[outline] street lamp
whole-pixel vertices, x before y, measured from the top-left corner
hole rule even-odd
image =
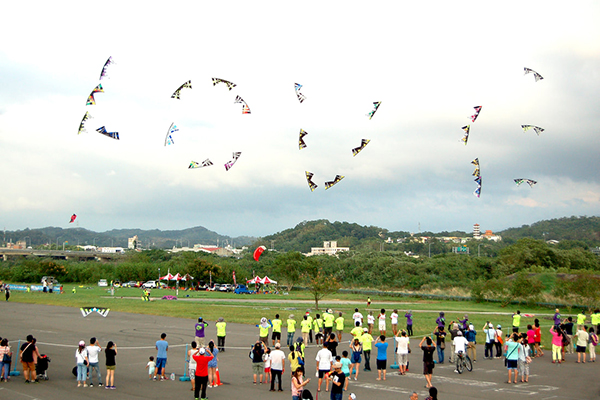
[[[160,282],[160,274],[161,276],[160,271],[160,267],[158,267],[158,279]]]

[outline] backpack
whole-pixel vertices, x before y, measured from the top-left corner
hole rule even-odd
[[[496,334],[496,338],[497,342],[501,344],[501,346],[504,342],[501,335]]]
[[[598,342],[598,336],[594,333],[593,332],[590,336],[590,340],[593,346],[597,346]]]

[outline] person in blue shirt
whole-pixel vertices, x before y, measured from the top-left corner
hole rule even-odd
[[[157,380],[157,374],[161,375],[161,381],[166,380],[165,373],[165,369],[167,360],[168,342],[164,339],[166,339],[166,333],[161,333],[161,339],[156,342],[157,355],[156,360],[156,367],[154,376],[152,380]]]
[[[465,334],[465,336],[468,342],[467,347],[467,354],[471,359],[474,362],[476,362],[476,337],[477,333],[474,328],[473,324],[469,325],[468,329]]]
[[[376,361],[378,373],[378,377],[377,380],[382,380],[382,370],[383,372],[383,380],[386,380],[387,353],[388,345],[386,341],[386,337],[383,335],[381,335],[375,345],[377,349],[377,357]]]

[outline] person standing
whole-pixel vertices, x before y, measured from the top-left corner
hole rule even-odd
[[[203,318],[199,316],[198,321],[195,325],[195,340],[197,344],[197,347],[200,348],[204,346],[205,344],[205,329],[208,325],[208,323],[204,322]],[[158,365],[158,359],[157,361],[157,367]]]
[[[462,320],[459,318],[457,318],[458,322],[463,326],[459,327],[463,332],[463,335],[468,329],[469,321],[468,316],[469,315],[465,314]]]
[[[162,381],[166,380],[165,373],[167,360],[168,344],[166,340],[166,333],[162,333],[160,340],[157,341],[155,345],[157,351],[156,362],[156,370],[154,375],[153,380],[157,380],[157,375],[160,375]]]
[[[355,327],[350,331],[350,335],[351,333],[353,339],[357,338],[360,339],[360,336],[361,338],[363,332],[363,328],[360,327],[360,323],[359,321],[355,321]]]
[[[344,328],[344,319],[342,315],[342,312],[339,312],[338,317],[335,321],[336,329],[337,333],[338,341],[341,342]]]
[[[555,326],[559,326],[561,324],[562,320],[558,307],[557,309],[556,307],[555,312],[555,313],[553,317],[554,324]]]
[[[372,311],[369,311],[367,318],[368,332],[370,334],[372,334],[373,329],[375,320],[375,318]]]
[[[455,362],[458,364],[459,360],[458,356],[462,353],[464,357],[465,355],[466,357],[466,347],[468,343],[468,341],[463,335],[462,331],[459,330],[456,335],[456,336],[453,340],[453,345]],[[454,372],[458,373],[458,368],[456,368]]]
[[[275,319],[271,321],[272,325],[272,343],[274,347],[276,343],[281,343],[281,338],[282,322],[280,318],[279,314],[275,314]]]
[[[39,354],[34,343],[34,339],[32,335],[28,335],[26,339],[26,343],[22,344],[20,348],[19,357],[20,362],[22,363],[25,381],[25,383],[38,382],[35,369],[34,356],[37,352],[37,357],[39,357]]]
[[[446,324],[445,319],[445,313],[443,312],[439,312],[439,316],[436,320],[436,325],[437,323],[438,327],[444,327],[444,329]]]
[[[600,310],[598,309],[597,308],[591,316],[591,324],[596,327],[596,332],[600,332]]]
[[[493,327],[493,324],[490,322],[488,320],[482,329],[486,336],[485,348],[484,357],[486,359],[493,359],[493,355],[494,345],[496,341],[496,331]]]
[[[362,346],[360,342],[360,338],[356,337],[353,340],[350,345],[351,350],[351,354],[350,363],[351,363],[348,374],[347,373],[348,381],[351,377],[353,369],[355,372],[354,380],[357,380],[359,373],[361,360]]]
[[[382,308],[378,317],[378,326],[380,335],[383,335],[385,338],[386,332],[386,316],[385,314],[386,310]]]
[[[87,378],[87,367],[89,364],[88,354],[86,348],[85,341],[81,340],[78,345],[75,355],[76,359],[77,373],[77,383],[78,381],[77,387],[88,387],[86,382]]]
[[[208,364],[214,357],[210,350],[205,348],[200,348],[197,354],[192,357],[196,360],[195,386],[194,395],[196,400],[198,400],[201,392],[201,399],[207,399],[206,392],[208,381]]]
[[[10,295],[10,289],[8,284],[6,284],[4,289],[5,291],[5,301],[9,301]]]
[[[574,349],[573,344],[573,329],[574,325],[572,321],[572,317],[569,316],[564,322],[564,331],[567,336],[568,340],[565,346],[565,352],[568,354],[572,354]]]
[[[447,335],[444,329],[444,327],[436,326],[435,330],[432,334],[436,336],[436,347],[438,358],[438,363],[443,365],[445,358],[445,339]]]
[[[216,348],[213,340],[211,340],[208,345],[208,349],[213,356],[212,360],[209,360],[207,365],[208,369],[208,387],[210,388],[218,386],[217,381],[218,357],[219,350]]]
[[[432,380],[433,370],[435,365],[433,359],[433,354],[436,347],[432,340],[430,336],[424,336],[419,345],[423,352],[423,373],[425,377],[426,381],[426,388],[432,388]]]
[[[377,351],[377,361],[376,359],[378,374],[378,378],[375,380],[386,380],[387,356],[388,343],[386,341],[386,337],[382,334],[378,339],[375,344]]]
[[[477,333],[474,328],[474,325],[470,324],[468,329],[465,336],[468,342],[467,347],[467,355],[474,361],[472,362],[476,362],[476,337]]]
[[[394,309],[390,316],[391,319],[392,331],[394,337],[397,337],[398,331],[398,317],[399,317],[397,309]]]
[[[265,346],[268,346],[268,342],[269,328],[273,326],[272,325],[271,321],[266,318],[267,317],[262,317],[259,324],[256,325],[256,327],[259,327],[259,340],[263,342]]]
[[[294,338],[296,326],[296,322],[293,314],[288,315],[287,324],[287,345],[293,345],[294,343]]]
[[[373,338],[369,332],[368,334],[368,328],[363,328],[363,334],[360,338],[360,343],[362,344],[363,352],[365,358],[365,362],[364,371],[371,371],[370,364],[370,358],[372,347]]]
[[[2,381],[7,382],[9,377],[11,360],[12,358],[12,354],[11,349],[8,342],[8,339],[4,338],[0,342],[0,382]]]
[[[323,343],[323,321],[319,314],[316,314],[316,318],[313,321],[313,328],[315,339],[316,344],[318,345]]]
[[[286,357],[284,353],[281,349],[280,342],[275,345],[275,350],[271,352],[271,374],[272,374],[270,391],[275,391],[274,388],[275,380],[278,379],[278,391],[283,391],[282,386],[282,375],[285,369],[285,359]]]
[[[105,389],[115,389],[114,382],[114,377],[116,366],[117,345],[110,341],[107,344],[105,351],[105,359],[106,359],[105,363],[107,371]]]
[[[300,400],[301,395],[302,391],[306,385],[310,382],[311,379],[303,380],[303,376],[304,372],[302,368],[299,367],[294,370],[291,381],[292,400]]]
[[[93,382],[94,370],[96,370],[98,382],[98,386],[102,387],[102,381],[101,372],[99,366],[99,354],[102,350],[102,348],[97,341],[96,337],[92,337],[89,344],[86,349],[88,354],[88,362],[89,360],[88,373],[90,381],[89,387],[94,387]]]
[[[262,384],[263,371],[264,367],[263,355],[265,352],[265,346],[263,342],[257,341],[250,352],[249,356],[252,360],[253,377],[254,379],[253,384],[256,385],[257,383],[257,374],[259,377],[259,382]]]
[[[514,370],[514,382],[516,385],[518,378],[518,361],[519,357],[520,345],[517,340],[518,340],[518,334],[513,333],[506,343],[504,349],[506,356],[506,362],[508,373],[508,384],[513,383],[512,378],[512,374]],[[559,358],[560,356],[560,350],[559,352]]]
[[[309,333],[311,330],[311,324],[308,320],[308,317],[309,316],[305,315],[300,323],[301,331],[303,342],[307,344],[309,339]]]
[[[518,333],[519,331],[520,324],[521,318],[520,310],[517,310],[516,313],[513,313],[512,320],[512,330],[514,333]]]
[[[399,375],[406,375],[406,370],[408,363],[408,355],[410,352],[410,347],[409,338],[406,331],[402,330],[403,331],[397,333],[395,339],[397,343],[397,352],[399,368]]]
[[[502,356],[502,347],[504,343],[503,333],[501,329],[502,329],[501,325],[497,325],[496,334],[496,340],[495,344],[496,350],[496,358],[501,358]]]
[[[576,346],[577,356],[577,363],[581,362],[581,357],[583,354],[583,363],[587,362],[586,361],[586,349],[588,345],[589,335],[585,328],[580,328],[576,333],[577,341]]]
[[[449,362],[451,363],[455,362],[456,356],[456,354],[454,346],[454,340],[460,331],[457,323],[453,322],[451,322],[449,331],[450,335],[450,342],[451,350],[449,356]]]
[[[553,359],[552,363],[556,363],[557,360],[560,365],[561,361],[562,336],[559,326],[555,325],[550,328],[550,332],[552,336],[552,359]]]
[[[318,386],[317,391],[320,392],[323,378],[331,369],[333,361],[333,357],[331,351],[327,348],[326,344],[323,344],[323,348],[318,352],[315,359],[316,361],[316,367],[318,374]],[[329,388],[329,382],[330,381],[326,380],[326,392]]]
[[[306,311],[307,320],[309,321],[309,324],[311,327],[312,328],[314,318],[310,315],[310,311],[308,308]],[[311,328],[309,331],[309,338],[311,345],[313,342],[313,333]],[[308,342],[305,343],[308,344]]]
[[[355,308],[355,311],[352,317],[354,322],[354,325],[357,326],[362,327],[363,320],[363,316],[362,313],[359,312],[358,308]],[[360,324],[356,325],[357,321]]]
[[[334,322],[335,318],[331,309],[327,309],[327,311],[323,314],[324,324],[324,334],[326,340],[331,334],[333,330]]]
[[[589,327],[589,345],[590,361],[595,363],[596,357],[595,349],[598,344],[599,339],[598,338],[597,334],[595,332],[593,327]]]
[[[580,325],[582,328],[585,324],[586,319],[585,310],[581,310],[581,311],[577,316],[577,329],[579,329]]]
[[[332,383],[332,388],[330,396],[330,400],[342,400],[344,388],[345,381],[347,379],[345,375],[341,370],[342,366],[340,362],[336,362],[333,366],[334,371],[329,376],[327,381]]]
[[[195,392],[195,373],[197,366],[196,362],[193,356],[198,354],[198,350],[196,341],[194,339],[191,343],[191,348],[188,352],[187,356],[189,361],[188,362],[188,371],[190,378],[192,388],[190,389]],[[152,371],[152,375],[156,368],[156,363],[154,363],[154,368]]]
[[[407,310],[409,311],[405,314],[405,318],[407,319],[406,325],[407,331],[408,336],[413,336],[413,319],[412,310]]]
[[[218,321],[215,325],[217,329],[217,347],[220,352],[224,352],[225,350],[226,327],[226,322],[225,322],[223,317],[218,317]]]

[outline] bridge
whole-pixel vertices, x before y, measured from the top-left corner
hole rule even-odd
[[[3,261],[25,257],[37,257],[70,260],[89,260],[108,261],[122,257],[123,253],[108,253],[96,251],[81,251],[59,250],[48,250],[26,249],[16,249],[0,248],[0,255]]]

